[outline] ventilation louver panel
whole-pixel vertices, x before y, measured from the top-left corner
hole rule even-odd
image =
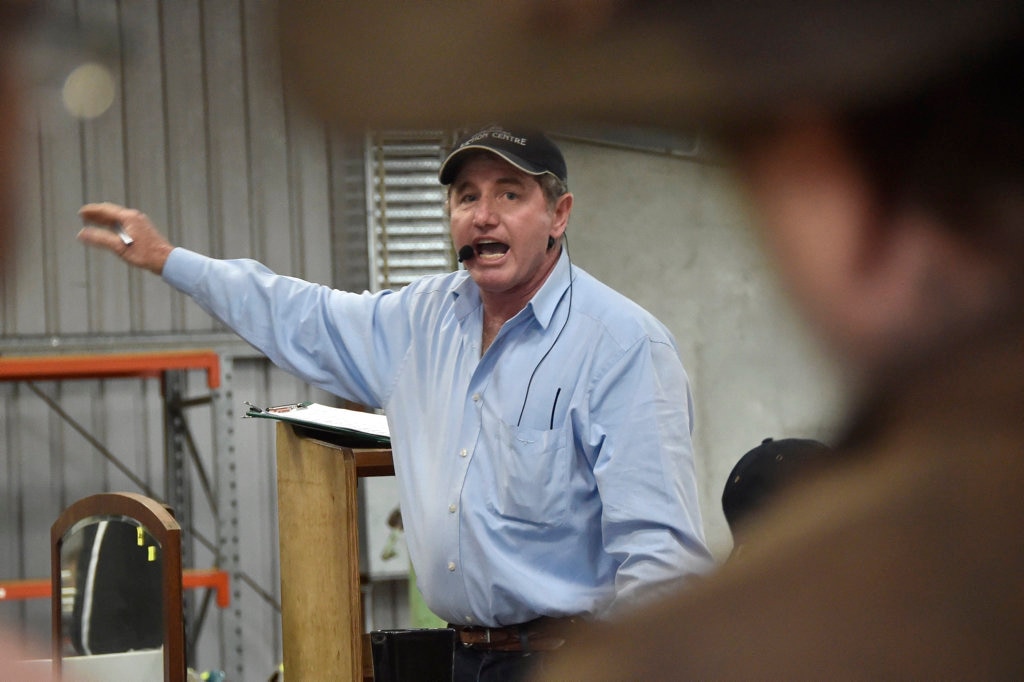
[[[407,132],[371,133],[366,146],[367,208],[370,224],[371,283],[375,290],[400,288],[418,277],[426,274],[450,272],[457,266],[443,210],[445,193],[437,178],[440,165],[451,143],[450,135],[441,131]]]

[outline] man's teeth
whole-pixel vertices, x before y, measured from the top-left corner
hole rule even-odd
[[[495,258],[504,255],[509,249],[508,245],[496,242],[482,242],[477,245],[477,252],[480,257],[490,257]]]

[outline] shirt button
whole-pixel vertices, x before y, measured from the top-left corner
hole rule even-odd
[[[455,571],[456,567],[456,566],[455,562],[449,562],[448,565],[448,570],[451,571]]]
[[[461,457],[466,457],[468,453],[467,449],[463,448],[459,453]]]
[[[476,394],[473,394],[472,398],[474,402],[479,402],[481,398],[480,394],[478,393],[474,393]]]
[[[472,623],[473,621],[473,617],[469,615],[465,616],[465,621],[468,623]]]
[[[454,513],[456,510],[456,505],[454,504],[450,504],[448,508],[448,510],[450,513]]]

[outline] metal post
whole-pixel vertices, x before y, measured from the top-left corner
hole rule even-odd
[[[232,389],[233,373],[233,357],[222,353],[220,357],[221,385],[212,395],[215,480],[214,486],[218,509],[216,534],[219,554],[219,568],[228,572],[231,579],[231,606],[221,614],[220,623],[221,658],[228,680],[246,680],[243,663],[243,615],[239,550],[239,528],[236,468],[236,451],[233,434],[233,425],[236,419],[234,394]]]
[[[187,379],[185,370],[169,370],[164,372],[162,377],[165,448],[165,488],[164,499],[171,508],[181,528],[181,568],[195,568],[195,540],[192,532],[193,524],[193,510],[191,488],[191,469],[188,462],[187,443],[187,426],[182,408],[184,387]],[[183,596],[183,615],[186,631],[192,627],[195,617],[195,599],[191,593],[186,592]],[[195,653],[190,647],[186,652],[188,667],[195,667]]]

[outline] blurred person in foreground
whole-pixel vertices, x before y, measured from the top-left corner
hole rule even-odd
[[[31,19],[32,9],[28,1],[0,0],[0,200],[5,208],[0,214],[0,288],[4,280],[3,273],[8,258],[13,249],[15,225],[14,199],[18,185],[16,178],[19,122],[23,103],[22,92],[26,86],[19,76],[21,65],[15,53],[17,44],[28,27]],[[34,680],[50,680],[48,671],[40,672],[39,667],[27,667],[22,661],[48,656],[47,643],[38,642],[25,644],[20,633],[9,632],[7,626],[0,625],[0,680],[15,679],[27,682]]]
[[[534,115],[542,122],[583,119],[638,125],[689,126],[696,122],[717,133],[789,290],[846,370],[857,397],[836,454],[848,461],[774,506],[760,522],[758,544],[697,587],[607,628],[595,628],[561,653],[544,679],[1018,679],[1024,674],[1024,364],[1024,56],[1020,2],[692,3],[551,0],[544,3],[430,3],[430,14],[391,3],[316,11],[284,5],[281,25],[285,39],[303,36],[302,49],[286,50],[288,69],[318,109],[344,125],[432,125],[471,115]],[[400,47],[371,45],[384,28]],[[453,98],[467,80],[475,85],[472,97]]]
[[[15,47],[30,24],[29,3],[24,1],[0,0],[0,197],[5,209],[0,215],[0,271],[2,271],[13,248],[13,238],[15,214],[12,209],[18,184],[16,179],[19,119],[22,114],[23,98],[21,94],[27,84],[20,79],[19,74],[22,64],[18,61]],[[4,280],[0,276],[0,287]]]

